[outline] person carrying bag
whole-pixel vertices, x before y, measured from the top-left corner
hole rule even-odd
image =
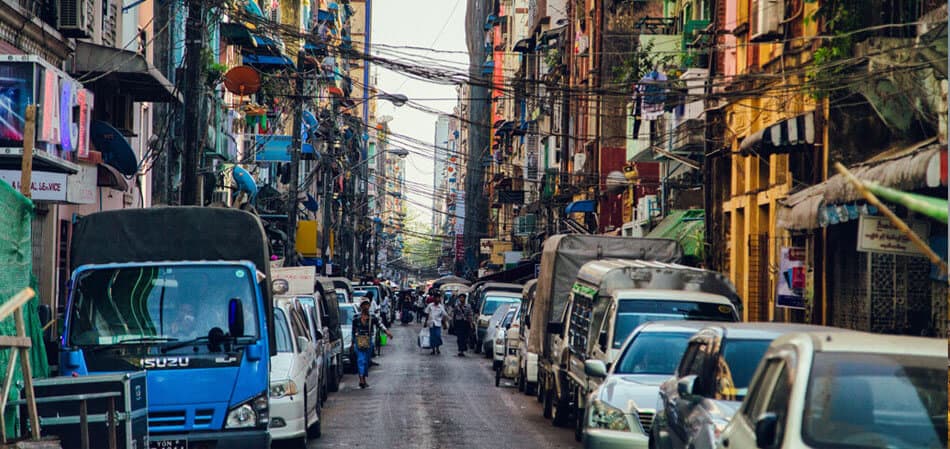
[[[440,346],[443,344],[442,339],[442,329],[447,326],[447,315],[444,307],[441,302],[441,295],[437,293],[434,297],[433,302],[427,306],[426,311],[427,319],[426,324],[429,329],[429,337],[432,351],[431,352],[432,355],[440,354]]]

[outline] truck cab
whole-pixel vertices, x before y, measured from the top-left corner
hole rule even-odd
[[[83,217],[75,227],[71,251],[72,274],[63,335],[60,344],[61,375],[72,376],[146,370],[150,447],[177,448],[207,446],[248,448],[269,447],[269,357],[275,353],[273,334],[273,313],[269,279],[269,252],[261,221],[247,212],[229,209],[171,207],[102,212]]]

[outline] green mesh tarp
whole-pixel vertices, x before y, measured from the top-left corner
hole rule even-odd
[[[32,276],[32,259],[31,226],[33,214],[33,203],[14,189],[7,183],[0,179],[0,248],[0,305],[24,288],[31,286],[36,290],[36,284]],[[33,341],[30,359],[33,374],[35,378],[49,377],[49,369],[37,311],[39,301],[36,297],[24,307],[24,318],[28,335]],[[0,335],[15,335],[16,331],[13,316],[0,322]],[[10,349],[0,350],[0,373],[5,373],[10,357]],[[16,437],[15,413],[8,413],[7,418],[8,437]],[[14,376],[15,385],[22,385],[22,373],[18,368]],[[19,398],[17,388],[12,387],[10,401]],[[4,374],[0,374],[1,381]]]
[[[698,260],[702,260],[704,255],[704,234],[705,230],[704,217],[704,210],[698,209],[690,210],[673,210],[645,237],[652,238],[664,238],[678,241],[683,249],[684,256]]]

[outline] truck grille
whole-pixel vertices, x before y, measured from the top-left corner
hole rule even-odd
[[[184,410],[172,411],[149,412],[148,417],[148,424],[150,428],[177,427],[183,427],[186,422],[186,414]]]
[[[195,411],[194,426],[195,429],[207,429],[211,428],[211,424],[213,419],[214,413],[214,409],[200,409]]]
[[[645,433],[649,433],[651,429],[653,423],[655,412],[646,410],[642,410],[637,412],[638,414],[638,418],[643,428]]]

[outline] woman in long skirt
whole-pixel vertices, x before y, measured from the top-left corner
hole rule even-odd
[[[443,344],[442,339],[442,330],[447,318],[446,311],[442,303],[441,295],[437,293],[434,298],[433,302],[426,307],[427,323],[429,327],[430,339],[432,350],[431,354],[440,354],[440,346]]]
[[[356,358],[356,363],[360,382],[359,383],[360,388],[366,388],[368,385],[366,381],[373,351],[373,338],[375,334],[375,330],[379,329],[386,334],[389,338],[393,337],[390,331],[379,322],[378,318],[370,314],[370,301],[364,300],[360,305],[360,316],[353,321],[352,328],[353,341],[355,346]]]

